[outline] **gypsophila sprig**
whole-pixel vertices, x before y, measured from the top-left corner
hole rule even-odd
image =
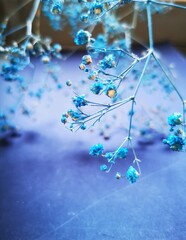
[[[119,148],[114,151],[108,151],[103,154],[103,146],[99,152],[99,145],[94,145],[91,149],[90,154],[96,156],[102,156],[106,163],[100,165],[100,170],[106,173],[110,172],[112,168],[119,159],[121,161],[126,159],[129,151],[131,150],[134,157],[132,160],[136,167],[130,166],[125,175],[127,180],[132,183],[136,182],[141,173],[140,164],[141,162],[137,156],[133,143],[134,120],[136,113],[136,99],[140,87],[147,85],[153,85],[154,80],[161,85],[163,89],[168,95],[174,90],[183,105],[183,116],[179,113],[175,113],[168,117],[168,122],[170,129],[170,135],[162,141],[174,151],[184,151],[185,147],[185,119],[186,109],[183,98],[175,86],[173,77],[169,70],[165,67],[154,47],[152,14],[159,12],[163,13],[171,7],[186,9],[185,7],[174,3],[154,1],[135,1],[134,6],[135,11],[131,23],[120,21],[116,14],[115,10],[133,1],[129,0],[119,0],[107,2],[101,0],[99,1],[78,1],[85,7],[81,17],[82,22],[98,24],[102,24],[103,28],[103,32],[99,34],[91,41],[93,33],[82,29],[78,32],[75,38],[76,45],[85,45],[87,49],[87,54],[82,57],[82,61],[79,66],[79,69],[87,73],[87,79],[93,81],[90,85],[90,92],[96,95],[101,95],[104,93],[108,98],[109,103],[92,102],[86,99],[86,103],[88,107],[100,107],[98,110],[90,114],[86,113],[83,108],[83,104],[76,104],[76,108],[81,107],[81,114],[84,114],[83,122],[78,120],[73,122],[73,127],[78,130],[85,124],[92,127],[97,123],[101,121],[106,114],[128,103],[132,105],[131,106],[127,116],[129,120],[127,131],[127,136],[122,143]],[[138,10],[141,14],[144,9],[147,17],[147,24],[149,39],[148,49],[142,54],[137,55],[133,53],[131,49],[132,43],[132,32],[136,25]],[[123,83],[130,81],[131,77],[135,82],[126,90]],[[160,78],[154,71],[158,69],[163,73],[164,77]],[[121,179],[124,175],[117,171],[114,178]],[[126,66],[120,66],[120,62],[126,63]],[[128,91],[133,92],[126,97]],[[127,143],[126,147],[123,146]]]

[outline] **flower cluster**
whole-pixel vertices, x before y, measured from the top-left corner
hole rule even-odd
[[[68,110],[68,111],[62,114],[61,118],[61,122],[64,124],[68,123],[70,124],[69,128],[72,132],[73,130],[74,125],[78,125],[80,129],[84,130],[86,129],[86,125],[84,124],[84,120],[85,120],[87,116],[82,112],[80,110],[76,111],[75,111],[71,109]],[[67,119],[69,119],[70,117],[71,121]]]
[[[179,113],[174,113],[168,117],[168,123],[171,127],[175,127],[176,125],[180,125],[182,122],[181,116],[183,116]]]
[[[24,51],[17,47],[13,47],[9,49],[8,60],[10,62],[2,64],[2,69],[1,76],[3,76],[6,81],[9,81],[22,80],[22,79],[18,72],[21,70],[22,70],[30,63],[30,59],[29,58],[25,52],[26,51]]]
[[[91,14],[99,15],[103,12],[104,8],[103,3],[98,2],[94,2],[91,8],[91,12],[90,10]]]
[[[16,131],[16,127],[9,121],[7,117],[4,113],[0,112],[0,132],[4,132],[3,133],[8,131],[12,132]]]
[[[85,45],[89,43],[91,39],[91,33],[87,32],[89,31],[79,30],[77,33],[75,38],[74,41],[76,44],[77,45]]]
[[[75,96],[77,97],[73,97],[73,102],[77,109],[78,108],[84,106],[88,105],[87,104],[87,100],[86,102],[85,96]]]
[[[128,149],[126,148],[120,147],[122,148],[118,148],[115,152],[108,152],[103,156],[107,159],[108,163],[116,164],[115,163],[116,159],[120,158],[121,159],[125,159],[127,157]]]
[[[90,86],[90,88],[91,92],[97,95],[102,91],[104,86],[101,82],[98,81],[96,82]]]
[[[63,7],[63,0],[42,0],[43,5],[42,10],[44,15],[49,18],[51,26],[56,30],[61,30],[62,26],[61,27],[62,21],[60,14],[62,13]]]
[[[90,149],[89,154],[93,156],[97,156],[102,155],[104,148],[103,150],[103,145],[101,144],[97,144],[93,145]]]
[[[104,59],[100,61],[100,67],[105,70],[105,69],[110,68],[116,67],[115,56],[113,54],[109,54],[109,55],[104,57]]]
[[[89,154],[93,156],[100,156],[104,157],[107,160],[108,164],[104,164],[100,165],[100,170],[107,173],[111,170],[112,167],[115,163],[117,158],[118,159],[125,159],[127,156],[128,152],[128,148],[120,147],[115,151],[113,152],[105,152],[107,153],[103,154],[104,149],[102,144],[98,143],[100,144],[96,144],[91,147],[90,150]],[[126,178],[130,183],[134,183],[140,175],[136,169],[131,166],[130,166],[126,173]],[[122,176],[121,173],[117,172],[115,176],[116,179],[121,179]],[[138,161],[139,162],[141,160],[135,159],[134,162]],[[110,167],[107,166],[110,165]]]
[[[184,149],[185,144],[186,146],[186,137],[184,133],[183,135],[183,131],[179,130],[177,131],[175,131],[175,132],[168,135],[168,138],[163,140],[163,143],[169,145],[170,149],[172,149],[174,151],[183,151]]]
[[[126,174],[126,177],[129,182],[130,180],[130,183],[135,183],[137,180],[139,176],[139,173],[138,172],[134,167],[130,166]]]
[[[186,145],[186,134],[184,131],[184,130],[177,126],[183,125],[182,124],[182,115],[179,113],[174,113],[168,117],[168,123],[171,127],[170,129],[170,133],[167,138],[168,139],[163,139],[163,143],[168,145],[173,151],[184,151],[184,149]]]

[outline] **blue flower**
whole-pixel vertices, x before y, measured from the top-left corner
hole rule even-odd
[[[90,90],[95,94],[99,94],[103,88],[103,84],[101,82],[98,82],[94,83],[94,84],[90,86]]]
[[[81,130],[86,130],[86,128],[87,128],[85,124],[82,124],[80,127]]]
[[[67,119],[68,115],[65,113],[63,113],[61,118],[61,122],[64,124],[67,123]]]
[[[93,14],[98,15],[102,13],[104,9],[103,6],[103,4],[98,2],[95,2],[92,7],[91,11]]]
[[[101,68],[105,70],[105,69],[110,68],[108,69],[115,67],[116,66],[115,57],[113,54],[109,54],[109,55],[104,57],[104,59],[100,61],[100,64]]]
[[[97,144],[93,145],[90,149],[90,150],[89,154],[93,156],[98,156],[102,154],[104,149],[103,150],[103,145],[101,144]]]
[[[85,15],[81,15],[80,18],[81,21],[87,23],[88,21],[88,15],[84,14]]]
[[[30,62],[30,58],[27,56],[25,52],[21,50],[17,47],[11,47],[9,53],[8,58],[9,62],[8,64],[6,63],[2,65],[2,69],[1,76],[3,76],[6,81],[13,81],[18,80],[21,78],[19,74],[18,73],[19,71],[24,69]]]
[[[88,31],[81,30],[80,29],[77,33],[75,38],[74,41],[76,44],[77,45],[85,45],[89,43],[91,35]]]
[[[61,0],[55,0],[52,5],[51,8],[51,12],[54,14],[61,14],[62,13],[63,5],[62,3],[64,2]]]
[[[163,141],[164,144],[168,144],[171,150],[172,149],[174,151],[182,151],[184,146],[186,143],[186,138],[185,140],[184,136],[175,134],[174,132],[173,134],[169,134],[168,138],[163,140]]]
[[[120,149],[116,151],[116,157],[119,158],[126,158],[127,157],[128,149],[126,148],[120,148]]]
[[[102,171],[106,171],[108,169],[107,165],[103,164],[104,165],[100,165],[100,170]]]
[[[43,14],[47,17],[49,18],[51,26],[56,30],[61,30],[61,25],[62,23],[60,15],[62,11],[63,7],[63,0],[42,0],[43,4],[42,9]]]
[[[134,167],[130,166],[126,174],[126,177],[129,182],[130,180],[130,184],[131,183],[137,182],[136,181],[139,176],[139,173],[137,171]]]
[[[73,97],[73,102],[77,108],[83,106],[87,105],[87,101],[85,100],[85,96],[75,96],[77,97]]]
[[[67,112],[69,116],[70,116],[73,121],[84,120],[85,116],[80,112],[74,111],[71,109],[70,108]]]
[[[180,125],[182,122],[181,118],[182,116],[179,112],[178,113],[174,113],[168,117],[168,124],[172,127],[177,126],[175,125]]]
[[[114,152],[108,152],[103,156],[108,159],[106,160],[110,163],[114,164],[115,163],[115,159]]]

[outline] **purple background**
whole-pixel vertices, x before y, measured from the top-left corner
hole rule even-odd
[[[32,119],[25,119],[21,116],[17,116],[16,120],[22,129],[20,138],[8,138],[1,140],[0,153],[0,239],[5,240],[91,240],[95,239],[104,240],[110,239],[125,240],[147,239],[164,240],[186,239],[186,179],[185,175],[186,169],[186,154],[173,152],[161,143],[162,136],[157,133],[152,144],[136,143],[136,151],[142,162],[142,175],[136,184],[130,185],[124,178],[119,181],[114,179],[115,171],[124,171],[131,163],[132,155],[130,151],[127,160],[119,161],[110,174],[105,174],[98,170],[103,159],[89,157],[88,152],[90,145],[102,141],[107,150],[114,150],[123,140],[122,130],[117,132],[110,141],[104,141],[97,132],[79,132],[75,134],[67,131],[60,122],[61,113],[66,109],[68,104],[63,97],[68,87],[64,85],[64,89],[43,99],[36,111],[37,120]],[[185,96],[186,87],[185,79],[186,71],[186,60],[170,46],[162,46],[161,50],[165,61],[170,62],[174,59],[176,67],[179,87]],[[64,83],[69,77],[75,82],[80,71],[76,68],[79,63],[79,56],[75,55],[62,66]],[[179,106],[177,102],[171,102],[172,111],[178,111]],[[36,77],[41,77],[39,68]],[[145,94],[142,90],[141,94]]]

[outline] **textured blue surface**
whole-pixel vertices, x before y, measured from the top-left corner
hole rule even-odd
[[[137,183],[131,185],[125,179],[115,180],[115,171],[120,171],[125,166],[130,166],[130,151],[126,160],[120,162],[116,165],[113,173],[107,174],[99,171],[100,159],[94,158],[88,155],[89,147],[99,139],[95,133],[79,133],[75,136],[71,133],[65,132],[61,125],[60,118],[61,109],[57,109],[56,114],[60,120],[56,124],[56,116],[45,116],[45,120],[26,125],[21,137],[1,142],[0,169],[0,240],[108,240],[112,239],[119,240],[178,240],[186,239],[186,154],[182,153],[171,152],[162,144],[158,134],[153,144],[148,145],[140,143],[136,145],[136,150],[142,162],[142,174]],[[170,57],[174,56],[181,67],[185,64],[174,50],[168,48]],[[121,140],[118,136],[114,139],[114,145],[120,144]],[[112,150],[112,140],[108,145],[108,150]],[[186,84],[182,83],[181,87],[185,89]]]

